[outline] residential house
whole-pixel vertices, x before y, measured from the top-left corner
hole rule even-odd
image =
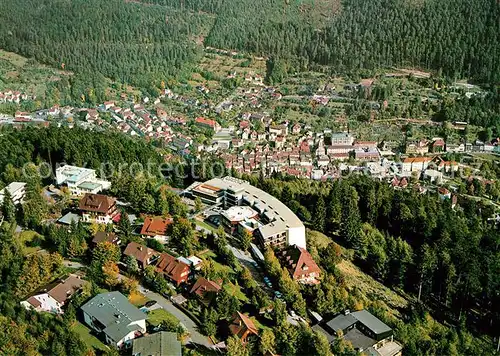
[[[105,110],[108,110],[112,108],[113,106],[114,108],[114,102],[112,101],[108,101],[104,102],[103,106]]]
[[[182,347],[181,343],[178,339],[176,333],[172,332],[161,331],[156,333],[141,337],[133,340],[132,356],[182,356]]]
[[[388,326],[366,310],[361,310],[351,313],[348,311],[337,316],[328,322],[313,326],[313,330],[324,334],[329,342],[332,343],[336,341],[337,337],[341,337],[346,341],[351,343],[353,347],[357,352],[369,355],[386,356],[402,356],[402,346],[393,339],[393,330]]]
[[[213,299],[221,289],[222,287],[217,283],[204,278],[205,277],[199,277],[191,289],[189,294],[195,294],[202,302],[204,304],[208,306]]]
[[[451,193],[448,189],[444,187],[440,187],[439,189],[438,187],[438,194],[439,196],[442,200],[451,199]]]
[[[182,258],[176,258],[167,253],[162,253],[160,256],[156,265],[156,271],[162,273],[169,279],[174,282],[178,286],[183,283],[187,282],[190,274],[190,265],[189,261],[183,261]]]
[[[138,263],[139,267],[143,269],[157,260],[160,253],[146,246],[139,244],[135,242],[130,242],[125,249],[124,254],[126,256],[130,256],[136,259]]]
[[[233,318],[229,327],[231,334],[237,336],[241,341],[244,345],[248,342],[248,338],[253,335],[258,337],[258,331],[255,325],[251,319],[245,315],[239,312],[236,312],[233,317]]]
[[[458,163],[455,161],[446,161],[442,158],[440,156],[436,156],[432,161],[433,168],[440,171],[444,171],[446,173],[454,172],[458,171],[459,167]]]
[[[16,205],[22,204],[24,202],[25,192],[26,183],[22,182],[13,182],[8,185],[8,186],[1,190],[0,191],[0,204],[3,203],[4,198],[7,191],[9,192],[13,203]]]
[[[55,282],[43,287],[28,298],[20,303],[23,306],[27,309],[33,309],[38,312],[49,312],[57,314],[62,314],[63,312],[62,308],[70,298],[88,282],[79,278],[77,275],[71,275],[62,282]]]
[[[432,152],[437,153],[446,151],[445,150],[445,143],[444,139],[440,138],[434,138],[432,139],[431,148]]]
[[[300,134],[301,129],[301,125],[298,123],[297,123],[293,125],[292,129],[292,133],[295,134]]]
[[[119,245],[121,242],[119,236],[112,232],[108,232],[100,231],[93,236],[92,243],[93,247],[98,246],[96,245],[100,243],[107,242],[115,245]]]
[[[380,155],[377,149],[376,148],[374,149],[357,149],[355,152],[355,159],[361,161],[373,161],[371,162],[377,161],[380,159]]]
[[[118,291],[99,294],[93,298],[81,307],[85,323],[92,329],[98,333],[103,335],[105,342],[115,347],[120,348],[123,346],[129,346],[133,340],[146,332],[146,314],[141,311],[129,302],[127,298]]]
[[[312,257],[306,249],[295,245],[293,245],[277,253],[282,265],[283,265],[289,272],[293,280],[303,284],[315,284],[319,283],[318,279],[320,275],[320,269],[315,262]]]
[[[115,220],[119,215],[116,205],[116,201],[114,198],[104,195],[96,194],[92,194],[86,193],[79,203],[79,209],[82,215],[82,222],[93,222],[97,223],[108,224]]]
[[[145,218],[143,226],[141,230],[141,234],[145,237],[153,238],[161,242],[166,242],[167,231],[169,226],[173,223],[173,218],[168,218],[162,217],[156,216],[158,217],[147,217]]]
[[[416,154],[423,155],[429,152],[429,146],[427,140],[421,140],[419,141],[411,141],[406,144],[406,151],[405,149],[406,154]]]

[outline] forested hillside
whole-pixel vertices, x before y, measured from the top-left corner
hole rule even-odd
[[[500,78],[500,6],[496,0],[426,0],[420,1],[398,0],[315,0],[242,0],[238,1],[218,0],[139,0],[145,4],[116,0],[80,0],[64,1],[4,0],[0,6],[0,47],[57,66],[79,71],[86,70],[99,72],[108,77],[147,88],[173,76],[178,77],[196,61],[202,39],[206,45],[222,48],[243,50],[284,59],[291,69],[302,69],[315,64],[331,65],[336,73],[343,73],[392,66],[415,66],[437,70],[450,77],[470,77],[482,82],[498,82]]]
[[[203,32],[202,26],[209,25],[210,19],[203,15],[194,14],[158,6],[146,6],[114,0],[105,1],[97,0],[83,0],[63,1],[7,0],[0,3],[0,47],[30,57],[34,57],[44,63],[77,71],[99,72],[108,77],[147,88],[153,81],[158,88],[161,80],[179,73],[188,68],[195,61],[200,50],[189,37]]]

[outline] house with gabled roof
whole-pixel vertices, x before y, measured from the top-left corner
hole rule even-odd
[[[79,209],[82,215],[82,222],[91,222],[107,224],[111,223],[115,218],[119,217],[119,213],[116,206],[116,201],[114,198],[104,195],[98,194],[94,194],[86,193],[79,203]]]
[[[139,244],[135,242],[130,242],[127,246],[124,252],[124,256],[130,256],[136,259],[139,265],[139,267],[144,268],[151,264],[158,259],[160,253],[146,246]]]
[[[237,336],[241,341],[244,345],[248,342],[248,338],[253,335],[258,337],[258,331],[253,321],[248,317],[246,315],[239,312],[236,312],[233,316],[231,323],[229,327],[231,334]]]
[[[166,277],[172,281],[178,286],[187,281],[189,277],[190,273],[190,265],[189,261],[183,261],[182,258],[176,258],[167,253],[162,253],[159,258],[155,268],[157,272],[162,273]]]
[[[289,272],[293,280],[303,284],[315,284],[319,283],[318,279],[320,275],[321,270],[315,262],[312,257],[306,249],[296,245],[292,245],[277,253],[282,265],[289,271]]]
[[[112,232],[98,231],[94,236],[92,240],[92,244],[95,248],[99,243],[107,242],[115,245],[119,245],[121,242],[119,236]]]
[[[182,356],[182,347],[181,343],[177,338],[177,333],[161,331],[156,333],[144,336],[133,341],[132,356]]]
[[[173,222],[173,218],[169,218],[158,216],[154,217],[147,217],[145,218],[143,226],[141,230],[141,234],[145,237],[154,238],[160,241],[165,241],[167,235],[167,231],[169,227]]]
[[[209,305],[210,303],[221,289],[222,287],[218,283],[209,280],[203,277],[199,277],[195,283],[190,290],[190,294],[194,294],[201,300],[204,305]]]
[[[63,312],[62,308],[70,298],[88,282],[75,275],[71,275],[63,281],[58,281],[45,286],[40,289],[25,300],[19,303],[27,309],[32,309],[38,312],[42,312],[43,311],[58,314],[62,314]]]

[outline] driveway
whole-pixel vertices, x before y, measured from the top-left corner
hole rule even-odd
[[[143,294],[149,299],[154,300],[162,307],[167,311],[176,317],[186,328],[190,334],[190,338],[188,342],[194,344],[203,346],[210,349],[213,347],[213,343],[211,341],[208,337],[201,334],[198,330],[196,323],[180,310],[174,306],[172,302],[164,297],[156,293],[144,288],[143,286],[139,286],[139,291]]]
[[[63,262],[63,266],[72,268],[77,269],[81,268],[86,267],[86,266],[78,262],[68,261],[70,260],[64,260]]]

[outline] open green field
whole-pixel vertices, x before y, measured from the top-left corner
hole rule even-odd
[[[90,329],[88,328],[80,322],[76,321],[72,327],[73,331],[76,332],[87,345],[95,349],[95,350],[99,350],[103,352],[106,352],[110,350],[108,346],[107,346],[96,337],[92,335]]]
[[[160,325],[161,324],[171,325],[175,325],[179,324],[179,321],[175,316],[163,309],[158,309],[151,311],[148,315],[147,322],[151,325],[155,327]]]

